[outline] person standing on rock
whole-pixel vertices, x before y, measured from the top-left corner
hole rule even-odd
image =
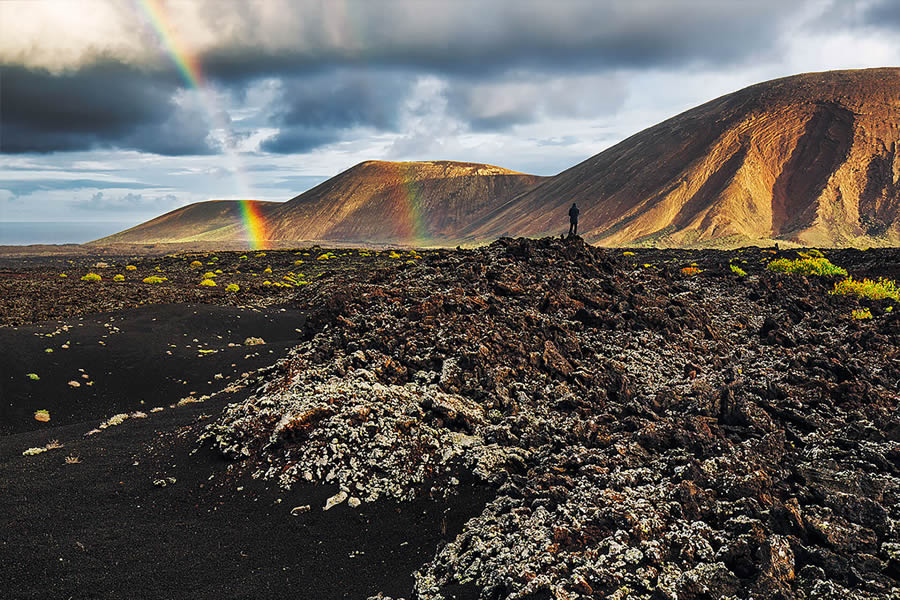
[[[577,236],[578,220],[579,214],[580,212],[576,204],[574,201],[571,207],[568,212],[569,217],[570,221],[569,234],[568,232],[569,237]]]

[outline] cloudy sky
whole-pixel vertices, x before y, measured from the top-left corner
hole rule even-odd
[[[640,130],[712,98],[763,80],[809,71],[900,65],[900,3],[895,0],[304,0],[4,0],[0,2],[0,225],[20,221],[108,221],[137,223],[184,204],[214,198],[250,198],[283,201],[361,161],[446,159],[484,162],[541,175],[556,174]]]

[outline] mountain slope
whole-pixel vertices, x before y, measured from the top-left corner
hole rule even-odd
[[[240,201],[234,200],[211,200],[187,205],[126,230],[92,242],[92,244],[121,243],[166,243],[196,241],[224,228],[232,227],[242,233],[235,240],[244,239]],[[276,202],[248,201],[258,212],[265,213],[281,204]]]
[[[581,207],[581,233],[588,241],[604,245],[655,244],[666,246],[697,245],[737,245],[773,239],[820,245],[900,245],[900,68],[876,69],[803,74],[758,84],[719,98],[660,123],[567,170],[473,223],[462,232],[471,240],[491,239],[501,234],[534,236],[558,233],[567,227],[567,211],[573,200]]]
[[[461,229],[505,201],[530,189],[546,178],[525,174],[489,165],[446,161],[408,162],[366,161],[355,166],[267,212],[267,229],[270,239],[282,241],[299,240],[400,243],[448,243],[456,240]],[[209,233],[206,239],[231,237],[238,231],[234,227]]]

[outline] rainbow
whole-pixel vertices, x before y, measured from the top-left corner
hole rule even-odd
[[[214,92],[207,86],[198,55],[190,52],[188,47],[177,34],[164,5],[160,0],[137,0],[137,4],[147,17],[159,37],[166,52],[189,87],[199,92],[216,129],[226,132],[231,128],[222,117],[224,113],[216,104]],[[238,199],[245,237],[250,243],[252,249],[265,248],[267,243],[267,232],[266,223],[257,202],[249,199],[252,195],[245,171],[240,161],[239,155],[227,142],[224,146],[224,156],[234,177],[240,198]]]
[[[410,245],[422,245],[430,239],[424,219],[421,204],[421,186],[413,174],[415,170],[415,163],[397,163],[399,177],[402,182],[401,188],[403,195],[403,229],[401,234]]]

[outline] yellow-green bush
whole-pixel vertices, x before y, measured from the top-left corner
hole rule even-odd
[[[156,284],[164,282],[167,278],[156,276],[150,276],[143,279],[144,284],[145,283],[152,284]]]
[[[82,279],[80,280],[91,282],[98,282],[102,280],[102,278],[100,275],[93,273],[89,273],[80,278]]]
[[[116,274],[113,278],[113,281],[117,282],[121,282],[125,280],[125,279],[124,275],[120,274]]]
[[[190,263],[190,268],[200,268],[204,265],[203,264],[200,260],[195,260]]]
[[[744,270],[737,266],[731,263],[730,267],[731,271],[736,275],[740,277],[745,277],[747,274]]]
[[[862,309],[854,309],[851,315],[853,319],[858,320],[872,319],[873,316],[869,308],[864,308]]]
[[[892,280],[881,278],[876,281],[869,279],[855,280],[851,276],[835,284],[834,288],[830,293],[836,295],[852,295],[877,300],[888,298],[895,300],[900,301],[900,289],[898,289],[897,284]]]
[[[238,292],[240,289],[238,284],[232,283],[227,286],[226,287],[226,291],[229,292]]]
[[[68,276],[67,274],[63,273],[62,272],[59,276],[62,278],[67,278]]]
[[[211,279],[216,277],[216,274],[213,272],[209,271],[205,273],[204,273],[202,277],[205,279]]]
[[[629,251],[625,251],[624,253],[623,251],[623,256],[633,256],[636,254],[633,252]]]
[[[807,275],[827,276],[832,275],[839,275],[846,276],[848,271],[833,264],[826,258],[821,258],[807,257],[793,260],[784,258],[772,260],[767,266],[768,271]]]
[[[217,285],[216,282],[211,279],[206,279],[202,280],[199,284],[201,286],[211,287],[215,287]]]
[[[126,265],[125,269],[128,271],[132,271],[137,270],[137,267],[133,265]]]

